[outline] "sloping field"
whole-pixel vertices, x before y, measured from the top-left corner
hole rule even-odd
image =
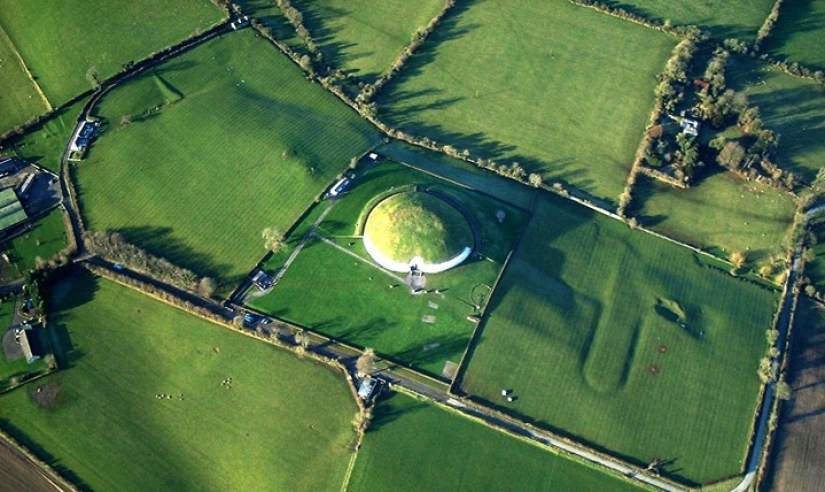
[[[87,160],[77,166],[81,207],[89,229],[120,231],[134,243],[200,274],[219,278],[227,285],[246,273],[265,252],[261,231],[268,226],[286,230],[349,163],[351,157],[360,154],[378,141],[378,134],[346,106],[317,86],[306,82],[298,68],[248,29],[211,41],[159,67],[155,72],[108,93],[98,111],[109,122],[110,130],[98,139]]]
[[[806,182],[810,182],[825,163],[825,87],[804,79],[787,75],[777,69],[737,56],[728,76],[733,88],[746,94],[750,103],[759,107],[765,127],[778,132],[780,137],[777,153],[777,163],[782,167],[796,173]]]
[[[568,182],[595,196],[615,200],[620,194],[654,101],[655,75],[662,71],[676,40],[662,33],[559,0],[526,0],[512,3],[503,0],[482,0],[457,7],[379,98],[380,115],[405,133],[429,138],[504,164],[516,161],[529,171],[542,172],[546,177]]]
[[[354,491],[399,491],[443,490],[462,491],[499,490],[547,491],[572,490],[613,492],[643,490],[628,483],[587,466],[550,452],[440,408],[398,393],[390,393],[389,397],[379,402],[370,428],[365,437],[352,474],[348,489]]]
[[[404,0],[374,0],[355,2],[344,0],[300,0],[292,3],[304,14],[304,24],[320,46],[327,60],[335,66],[371,82],[389,67],[394,58],[412,39],[413,34],[431,20],[444,5],[445,0],[428,0],[411,2]]]
[[[56,287],[56,311],[51,320],[61,340],[68,369],[0,397],[0,421],[6,431],[85,490],[259,490],[263,485],[272,490],[340,490],[354,436],[350,421],[357,409],[341,376],[262,343],[198,319],[128,289],[79,271]]]
[[[756,37],[757,32],[770,12],[774,2],[770,0],[704,0],[700,1],[688,0],[623,0],[619,2],[608,2],[648,18],[661,21],[670,20],[673,25],[693,25],[709,30],[712,36],[721,40],[729,38],[739,38],[745,41],[753,41]]]
[[[0,72],[1,76],[0,81],[0,134],[27,121],[32,118],[47,111],[48,107],[37,91],[34,84],[26,73],[25,65],[18,55],[16,49],[0,23]]]
[[[463,390],[499,408],[644,465],[656,458],[668,460],[663,471],[686,482],[704,483],[741,472],[758,393],[757,362],[765,348],[765,330],[769,328],[779,295],[728,275],[715,262],[576,205],[549,196],[541,202],[492,299],[489,314],[462,383]],[[501,388],[511,389],[517,399],[510,404],[501,395]]]
[[[825,38],[825,0],[799,0],[782,3],[779,18],[765,44],[765,48],[775,56],[793,62],[797,62],[816,69],[825,69],[825,51],[822,46]]]
[[[822,438],[825,427],[825,413],[822,408],[825,397],[825,362],[822,358],[822,346],[825,341],[825,309],[804,298],[800,300],[793,341],[792,356],[789,362],[790,373],[788,381],[792,389],[792,398],[783,404],[777,436],[773,446],[773,459],[771,475],[767,482],[775,492],[810,490],[818,490],[825,479],[825,442]]]
[[[688,190],[679,190],[667,185],[643,179],[637,183],[635,197],[639,210],[641,223],[654,230],[696,246],[710,249],[724,257],[733,252],[746,252],[751,260],[765,259],[780,248],[783,238],[792,222],[795,206],[793,198],[761,184],[747,182],[731,174],[724,173],[710,176]]]
[[[86,75],[94,67],[102,80],[118,72],[127,61],[137,61],[208,28],[222,20],[222,12],[210,2],[198,0],[179,0],[172,2],[161,0],[143,0],[139,2],[120,2],[116,4],[105,0],[30,0],[24,1],[0,0],[0,24],[5,30],[49,100],[56,106],[91,87]]]

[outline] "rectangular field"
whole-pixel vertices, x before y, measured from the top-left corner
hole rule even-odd
[[[49,100],[56,106],[91,88],[91,72],[96,71],[101,81],[121,70],[124,62],[137,61],[208,28],[221,20],[224,14],[210,2],[198,0],[179,0],[172,2],[161,0],[148,0],[114,3],[104,0],[30,0],[24,1],[0,0],[0,25],[6,32]]]
[[[303,22],[321,48],[328,62],[370,83],[389,68],[392,61],[412,39],[415,32],[426,25],[444,6],[445,0],[428,0],[411,2],[404,0],[378,0],[355,2],[344,0],[299,0],[292,3],[303,13]]]
[[[480,339],[468,363],[461,387],[467,393],[498,408],[643,465],[658,457],[669,461],[664,473],[686,482],[700,484],[739,473],[746,453],[759,384],[755,368],[766,346],[764,332],[769,329],[778,294],[729,276],[719,263],[575,205],[547,195],[535,211],[525,235],[492,298]],[[501,395],[502,388],[511,389],[517,399],[508,403]]]
[[[348,164],[351,157],[361,154],[381,140],[372,127],[320,86],[307,83],[300,70],[268,43],[246,29],[209,42],[160,66],[151,73],[116,89],[105,97],[96,112],[105,119],[109,127],[96,141],[87,160],[78,165],[77,176],[82,212],[90,230],[119,230],[130,241],[195,272],[219,279],[225,288],[239,280],[265,253],[262,229],[273,226],[286,231]]]
[[[747,95],[749,103],[758,107],[764,123],[764,127],[778,132],[777,163],[783,168],[798,174],[805,182],[810,183],[825,161],[825,87],[801,78],[790,76],[771,66],[755,63],[751,60],[743,57],[737,57],[728,75],[731,87]]]
[[[0,72],[1,76],[0,81],[0,134],[17,126],[40,114],[45,113],[49,108],[38,92],[33,81],[28,76],[24,63],[19,57],[16,49],[0,23]]]
[[[769,256],[779,250],[783,239],[792,221],[796,206],[792,197],[761,184],[745,181],[731,174],[713,174],[688,190],[681,190],[647,179],[640,179],[635,188],[634,199],[634,213],[638,213],[640,222],[651,229],[698,247],[706,248],[725,258],[734,252],[746,252],[750,261],[767,261]]]
[[[15,264],[16,272],[19,276],[27,270],[35,268],[40,260],[44,262],[49,260],[68,245],[67,233],[61,209],[55,209],[44,217],[34,222],[31,230],[0,245],[0,252],[8,254],[10,259]]]
[[[822,46],[825,38],[825,0],[796,0],[782,3],[779,18],[765,44],[766,50],[781,59],[802,64],[811,68],[820,70],[825,69],[825,51]]]
[[[476,325],[465,318],[475,312],[474,304],[483,306],[526,217],[526,212],[509,205],[447,183],[433,176],[394,163],[382,162],[356,180],[352,189],[335,203],[316,230],[316,237],[309,240],[269,294],[248,301],[251,307],[356,345],[375,349],[378,353],[436,376],[441,376],[446,362],[459,362]],[[405,282],[406,273],[392,273],[377,266],[364,247],[360,230],[371,207],[395,188],[399,190],[412,184],[434,191],[458,201],[473,214],[480,236],[486,239],[463,264],[447,271],[426,276],[425,294],[413,295]],[[321,212],[313,212],[288,240],[294,248]],[[272,258],[264,268],[271,274],[279,271],[290,252],[282,252]],[[505,211],[505,218],[501,224],[495,218],[498,210]],[[323,201],[317,208],[326,209],[329,203]]]
[[[565,457],[560,456],[448,411],[399,393],[390,393],[388,397],[380,400],[375,410],[375,417],[363,441],[351,478],[348,489],[355,491],[486,490],[511,490],[536,491],[581,490],[612,492],[644,490],[620,479]]]
[[[560,0],[525,0],[517,2],[486,0],[457,6],[403,70],[378,98],[379,115],[407,134],[428,138],[503,164],[518,161],[527,171],[542,173],[546,178],[567,182],[594,196],[615,200],[621,192],[653,104],[656,75],[663,70],[676,38]]]
[[[825,413],[822,408],[825,397],[825,362],[822,357],[821,347],[825,341],[825,308],[803,297],[800,301],[793,337],[793,344],[789,366],[788,382],[792,389],[792,399],[782,404],[778,430],[773,446],[771,472],[766,482],[772,491],[785,492],[818,489],[825,479],[825,442],[822,438],[825,427]]]
[[[774,2],[770,0],[704,0],[700,1],[688,0],[624,0],[620,2],[608,2],[645,17],[663,22],[669,20],[675,25],[695,25],[710,32],[712,36],[720,41],[729,38],[738,38],[750,43],[756,38],[757,32],[770,12]]]
[[[0,421],[6,431],[80,487],[95,490],[256,490],[264,484],[275,490],[341,490],[354,433],[350,421],[357,408],[342,376],[273,347],[196,318],[126,288],[79,271],[59,283],[54,290],[55,311],[50,320],[61,342],[67,369],[0,397]]]

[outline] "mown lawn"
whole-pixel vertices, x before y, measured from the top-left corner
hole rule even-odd
[[[33,223],[33,229],[26,233],[0,245],[0,251],[9,255],[10,259],[14,262],[19,273],[35,268],[39,258],[45,262],[49,260],[68,245],[67,233],[61,209],[55,209],[47,215]]]
[[[466,491],[493,490],[555,491],[562,490],[601,491],[632,491],[645,490],[605,473],[520,440],[448,411],[399,393],[390,393],[388,397],[380,401],[375,410],[375,417],[363,441],[347,490],[357,491],[399,491],[442,490]]]
[[[6,31],[40,86],[53,105],[57,106],[92,87],[87,78],[90,69],[95,69],[102,80],[120,71],[127,61],[137,61],[206,29],[222,20],[223,13],[209,1],[183,0],[172,2],[161,0],[147,0],[114,4],[105,0],[82,1],[78,0],[0,0],[0,24]]]
[[[819,169],[825,166],[825,87],[801,78],[790,76],[770,66],[756,63],[749,59],[736,57],[730,69],[728,77],[731,87],[747,95],[749,103],[758,107],[765,127],[778,132],[780,140],[777,150],[777,162],[780,166],[797,174],[806,182],[812,181]]]
[[[226,289],[246,273],[265,252],[261,231],[268,226],[287,230],[349,163],[350,158],[363,152],[379,141],[379,135],[352,111],[318,86],[307,83],[297,67],[248,29],[214,40],[162,65],[151,74],[116,89],[105,97],[97,113],[107,120],[108,130],[95,142],[88,159],[78,165],[77,178],[82,211],[88,227],[95,230],[120,230],[129,241],[200,274],[218,278]]]
[[[478,285],[476,296],[490,291],[482,285],[493,285],[527,213],[508,205],[446,183],[434,177],[397,164],[383,162],[357,181],[353,189],[337,202],[317,230],[318,235],[333,241],[340,249],[314,238],[308,242],[271,293],[250,301],[251,307],[362,347],[372,347],[379,353],[437,376],[441,375],[446,361],[458,363],[475,326],[465,318],[474,312],[471,292]],[[362,260],[372,261],[363,246],[358,232],[366,210],[373,199],[390,190],[411,184],[428,186],[450,196],[474,214],[483,238],[489,240],[479,248],[484,260],[472,257],[460,266],[442,273],[427,275],[427,290],[439,289],[440,293],[413,295],[403,281],[406,274],[390,274]],[[289,252],[284,252],[274,256],[265,267],[272,275],[281,268]],[[308,228],[301,225],[289,239],[290,246],[294,247]],[[495,217],[497,210],[507,211],[504,222],[499,224]],[[311,224],[318,215],[314,212],[305,220]]]
[[[68,369],[0,397],[0,426],[81,487],[96,490],[260,490],[340,490],[354,436],[350,420],[357,409],[342,376],[266,344],[200,320],[129,289],[77,271],[55,287],[55,309],[50,319],[62,342]],[[172,396],[158,400],[158,393]]]
[[[25,67],[16,54],[16,50],[0,23],[0,73],[2,77],[0,81],[0,134],[17,126],[40,114],[45,113],[48,109],[47,105],[38,93],[35,86],[31,81],[25,71]]]
[[[669,20],[675,25],[695,25],[703,29],[709,30],[712,36],[720,41],[729,38],[738,38],[748,42],[755,40],[757,32],[770,12],[774,2],[770,0],[704,0],[700,1],[684,0],[623,0],[621,7],[651,19],[662,21]]]
[[[499,408],[644,465],[656,458],[671,460],[664,469],[668,475],[690,483],[704,483],[742,472],[758,391],[757,364],[766,347],[765,336],[777,304],[778,294],[728,275],[722,265],[579,206],[548,196],[538,207],[492,299],[482,333],[462,382],[462,390]],[[517,400],[509,404],[500,394],[502,388],[512,389]]]
[[[344,0],[299,0],[292,4],[304,14],[304,23],[330,63],[371,83],[383,72],[388,69],[392,61],[412,39],[414,33],[428,23],[444,6],[444,0],[428,0],[412,2],[401,0],[378,0],[355,2]]]
[[[634,213],[638,213],[641,223],[654,230],[696,246],[706,248],[725,258],[734,252],[747,252],[750,261],[765,260],[780,249],[784,237],[791,224],[796,206],[792,197],[757,183],[747,182],[731,174],[724,173],[709,176],[688,190],[681,190],[647,179],[640,179],[636,186],[634,196],[636,200]]]
[[[825,36],[825,0],[800,0],[783,3],[778,20],[765,44],[765,49],[779,58],[793,62],[797,62],[815,69],[825,69],[825,52],[822,41]]]
[[[567,182],[595,196],[615,200],[621,192],[652,107],[657,74],[662,71],[677,39],[664,34],[560,0],[530,0],[522,1],[484,0],[457,7],[395,80],[378,96],[379,114],[393,126],[412,135],[428,138],[503,164],[518,161],[526,170],[542,173],[546,178]]]

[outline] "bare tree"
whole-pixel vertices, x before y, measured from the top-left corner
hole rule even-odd
[[[366,348],[363,352],[358,358],[356,362],[356,367],[357,373],[359,377],[363,377],[368,374],[372,372],[375,368],[375,362],[376,356],[374,350],[371,348]]]
[[[730,254],[730,261],[736,269],[743,267],[747,260],[747,253],[742,251],[738,251]]]
[[[283,250],[286,246],[286,245],[283,233],[278,228],[272,227],[267,227],[261,232],[265,242],[265,248],[273,252],[277,252]]]

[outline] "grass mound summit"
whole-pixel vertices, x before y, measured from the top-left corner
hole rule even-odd
[[[436,264],[446,262],[460,255],[464,249],[473,245],[473,235],[465,217],[454,207],[442,199],[427,192],[401,192],[384,199],[370,212],[365,227],[364,234],[382,255],[395,262],[408,263],[415,257],[420,257],[426,264]]]

